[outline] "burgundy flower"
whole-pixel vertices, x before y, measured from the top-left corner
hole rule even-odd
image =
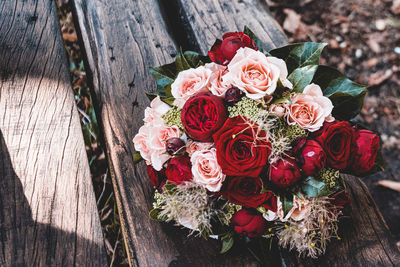
[[[368,172],[375,164],[375,159],[378,153],[380,145],[379,144],[379,137],[371,131],[362,129],[356,131],[356,147],[355,154],[353,158],[353,161],[351,165],[352,170],[358,175]]]
[[[231,176],[232,177],[227,177],[224,183],[224,186],[221,191],[222,195],[232,203],[246,207],[252,208],[256,208],[260,206],[273,211],[277,211],[277,200],[272,192],[265,192],[261,193],[262,189],[262,182],[260,178],[249,177]]]
[[[217,64],[226,65],[230,62],[235,55],[237,50],[242,47],[248,47],[258,51],[258,48],[253,40],[247,35],[242,32],[228,32],[223,35],[223,40],[217,39],[208,53],[210,59]]]
[[[251,237],[252,238],[261,236],[266,230],[267,222],[260,213],[257,213],[256,211],[244,209],[241,209],[234,214],[231,220],[231,224],[233,227],[235,232],[243,236]]]
[[[166,176],[170,182],[176,184],[180,184],[186,181],[190,181],[192,180],[191,163],[190,159],[186,154],[185,156],[175,157],[172,158],[169,162],[165,171]]]
[[[297,161],[302,171],[303,175],[308,176],[312,176],[318,172],[321,168],[325,166],[326,161],[326,157],[325,153],[323,149],[319,143],[313,140],[309,140],[303,139],[295,146],[293,150],[297,157]]]
[[[157,189],[161,187],[162,187],[166,180],[165,171],[165,169],[161,169],[161,171],[156,171],[151,165],[147,165],[147,172],[150,180],[154,187]]]
[[[301,174],[299,168],[296,163],[296,161],[290,158],[283,158],[281,159],[280,159],[276,162],[270,165],[270,172],[269,170],[270,181],[277,186],[283,188],[289,187],[295,183],[301,178]]]
[[[205,142],[212,141],[212,135],[225,123],[227,116],[227,112],[222,99],[210,93],[199,93],[189,99],[184,105],[181,114],[182,123],[188,136],[195,140]]]

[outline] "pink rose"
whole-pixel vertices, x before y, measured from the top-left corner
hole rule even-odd
[[[159,124],[163,121],[161,117],[163,115],[168,112],[171,108],[170,106],[162,101],[158,95],[157,97],[152,100],[150,104],[150,107],[145,108],[145,113],[144,122],[149,123],[155,123]]]
[[[151,128],[150,133],[150,137],[148,145],[149,145],[151,153],[151,164],[157,171],[161,170],[162,166],[170,157],[170,155],[166,153],[166,141],[171,138],[176,137],[180,138],[180,131],[178,127],[174,126],[170,127],[165,125],[156,126]]]
[[[271,104],[269,108],[269,113],[278,117],[284,117],[287,109],[285,104]]]
[[[189,139],[186,144],[186,151],[190,156],[194,155],[192,154],[197,151],[208,150],[213,147],[214,144],[210,142],[198,142],[191,139]]]
[[[223,82],[222,77],[227,71],[227,70],[226,66],[215,64],[217,63],[208,63],[210,64],[206,64],[206,67],[212,71],[212,73],[210,77],[210,84],[209,89],[212,93],[213,94],[219,97],[223,97],[225,96],[225,92],[231,87],[230,85]]]
[[[188,99],[192,96],[200,92],[207,92],[210,85],[210,78],[212,71],[204,66],[201,66],[195,69],[193,68],[179,72],[178,76],[175,80],[171,85],[171,93],[175,99],[174,104],[180,108],[182,108],[186,101]]]
[[[213,192],[217,192],[221,190],[222,183],[225,179],[225,175],[222,172],[222,170],[218,163],[216,153],[216,149],[214,148],[209,149],[211,150],[195,151],[191,157],[192,168],[193,180],[196,183],[206,187],[209,191]]]
[[[141,156],[145,161],[150,162],[151,150],[149,146],[148,141],[150,138],[150,133],[151,129],[150,125],[146,125],[141,126],[138,132],[133,139],[134,146],[135,150],[139,152]]]
[[[311,132],[314,132],[321,128],[323,124],[326,119],[331,119],[330,115],[333,109],[333,105],[331,101],[328,97],[323,96],[322,90],[317,84],[311,84],[306,86],[303,93],[292,96],[291,101],[292,102],[288,107],[287,116],[287,120],[288,124],[293,125],[297,124],[303,129],[305,129]]]
[[[279,80],[287,87],[292,88],[292,85],[286,78],[288,74],[285,62],[282,60],[275,57],[267,57],[261,52],[246,47],[238,49],[236,54],[228,65],[228,73],[223,76],[223,82],[230,84],[238,88],[246,94],[246,96],[252,99],[260,99],[267,95],[271,95],[276,89],[278,81]]]

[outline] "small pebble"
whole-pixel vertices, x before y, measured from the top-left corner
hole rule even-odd
[[[346,48],[347,47],[347,43],[344,41],[345,42],[341,42],[339,46],[341,48]]]
[[[357,49],[355,53],[356,58],[360,58],[362,55],[362,50],[361,49]]]
[[[338,35],[338,36],[335,37],[336,41],[340,42],[344,39],[342,37]]]
[[[396,47],[395,46],[394,51],[396,54],[400,54],[400,47]]]
[[[375,25],[376,27],[379,31],[383,31],[386,27],[386,23],[385,20],[381,19],[379,19],[375,21]]]

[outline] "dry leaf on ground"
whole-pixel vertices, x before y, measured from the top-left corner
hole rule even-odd
[[[398,182],[390,180],[380,180],[382,181],[378,181],[378,185],[380,185],[387,188],[400,192],[400,182]]]

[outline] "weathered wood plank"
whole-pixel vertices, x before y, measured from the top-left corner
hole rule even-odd
[[[167,266],[198,265],[231,266],[256,264],[246,256],[225,258],[219,254],[220,246],[217,241],[206,241],[196,237],[187,238],[188,231],[149,220],[148,213],[152,206],[152,187],[148,179],[144,163],[134,166],[133,161],[134,148],[132,140],[142,123],[143,111],[150,104],[144,92],[148,90],[155,90],[155,83],[149,73],[149,67],[171,62],[177,51],[175,44],[169,35],[156,0],[128,2],[120,0],[106,1],[75,0],[75,17],[80,30],[87,56],[88,74],[92,81],[98,105],[98,109],[103,127],[109,160],[126,243],[129,251],[130,261],[135,257],[140,266]]]
[[[285,37],[276,23],[269,15],[266,5],[257,0],[237,1],[183,1],[177,0],[166,2],[152,0],[146,1],[124,2],[120,0],[107,1],[75,0],[75,18],[79,27],[86,53],[88,73],[92,82],[98,104],[97,113],[101,116],[117,200],[121,216],[126,244],[129,249],[131,260],[135,255],[140,266],[192,265],[219,266],[241,266],[257,265],[247,255],[234,251],[229,255],[222,257],[218,255],[218,243],[210,241],[206,242],[194,237],[186,239],[182,230],[151,221],[147,216],[151,205],[152,190],[145,171],[143,162],[135,167],[132,162],[134,150],[131,140],[142,123],[143,110],[149,103],[144,94],[145,89],[151,91],[155,89],[155,84],[148,72],[148,67],[171,62],[177,50],[170,32],[180,46],[183,41],[185,48],[197,49],[205,53],[215,40],[221,37],[223,32],[241,29],[247,25],[266,42],[265,50],[287,43]],[[163,14],[168,21],[169,29],[163,19]],[[193,36],[195,40],[187,40],[187,36]],[[161,11],[157,3],[163,4]]]
[[[293,256],[285,259],[287,265],[303,264],[307,266],[315,265],[320,266],[396,266],[400,265],[400,254],[381,214],[364,183],[360,179],[344,174],[352,199],[353,207],[350,219],[341,224],[342,236],[342,241],[336,241],[331,243],[325,256],[316,261],[297,259]],[[198,45],[203,53],[207,52],[211,44],[225,32],[230,31],[242,30],[245,25],[249,26],[266,45],[267,50],[283,45],[287,42],[279,27],[266,12],[267,6],[260,1],[254,0],[232,1],[227,0],[211,1],[177,0],[177,5],[180,9],[181,17],[188,20],[183,24],[190,25],[185,29],[191,29],[196,37]]]
[[[33,1],[9,1],[1,0],[0,5],[0,266],[106,266],[107,262],[99,219],[77,110],[74,99],[54,1],[41,0]]]

